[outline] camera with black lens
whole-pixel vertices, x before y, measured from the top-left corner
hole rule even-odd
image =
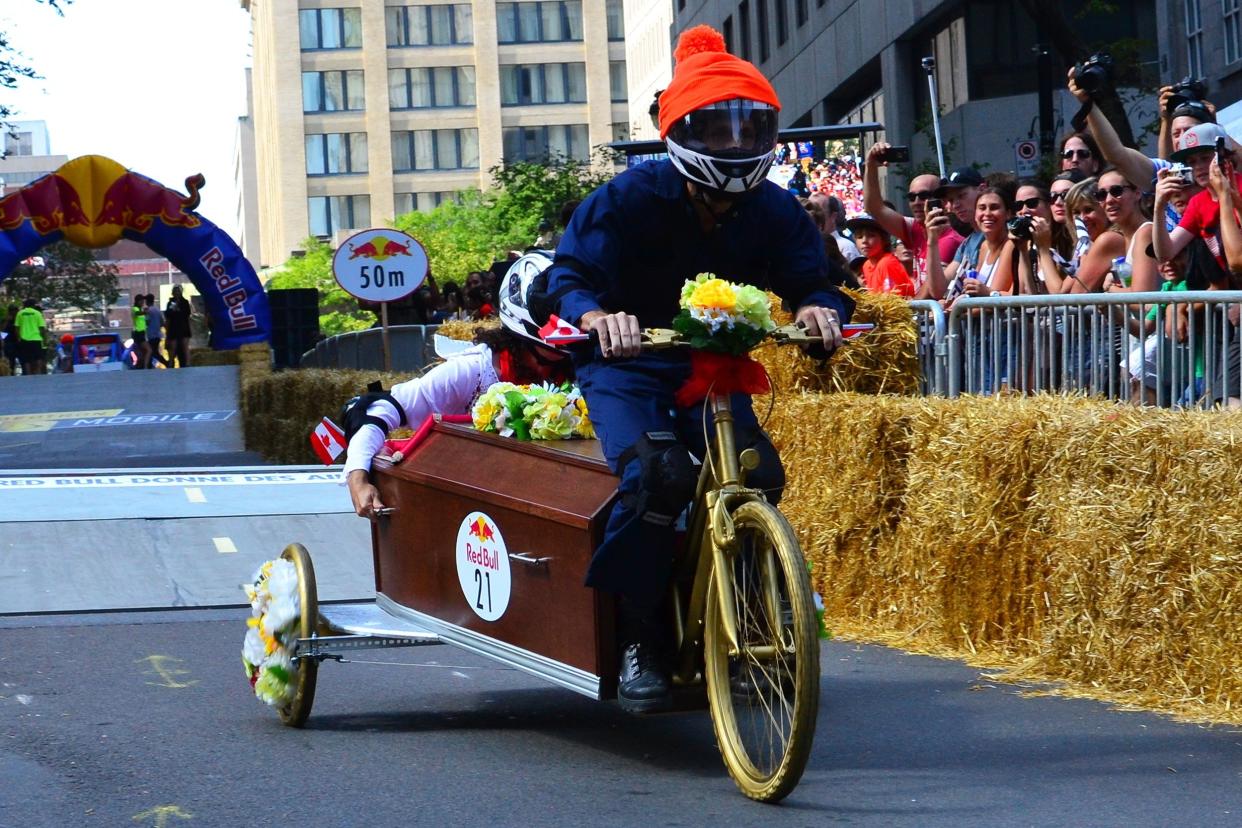
[[[1018,216],[1008,221],[1007,226],[1009,232],[1016,240],[1030,240],[1032,237],[1032,216]]]
[[[1087,60],[1074,65],[1073,78],[1077,86],[1089,95],[1096,95],[1108,89],[1112,83],[1112,71],[1113,61],[1110,55],[1103,52],[1092,54]]]
[[[1202,101],[1207,96],[1207,85],[1205,80],[1194,79],[1188,76],[1171,87],[1170,94],[1166,101],[1166,112],[1170,113],[1179,106],[1186,103],[1196,103]]]

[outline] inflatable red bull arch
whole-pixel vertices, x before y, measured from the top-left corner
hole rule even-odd
[[[123,237],[143,243],[184,272],[202,296],[212,323],[212,347],[226,350],[269,339],[270,315],[266,294],[254,270],[234,241],[214,224],[194,212],[199,202],[198,190],[205,182],[200,174],[187,179],[188,197],[103,156],[89,155],[70,160],[59,169],[0,199],[0,282],[19,264],[44,246],[63,239],[84,248],[108,247]]]

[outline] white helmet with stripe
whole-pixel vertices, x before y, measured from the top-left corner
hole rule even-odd
[[[545,344],[539,334],[540,326],[531,311],[531,301],[547,293],[547,269],[553,262],[554,252],[549,250],[534,249],[528,251],[513,263],[502,280],[499,292],[499,315],[502,325],[507,329],[541,344]]]

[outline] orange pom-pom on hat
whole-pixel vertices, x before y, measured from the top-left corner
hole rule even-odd
[[[660,137],[664,139],[673,124],[690,112],[713,103],[738,98],[766,103],[778,109],[781,104],[772,85],[753,64],[728,53],[722,35],[710,26],[698,24],[682,33],[674,54],[676,62],[671,82],[659,97],[659,115]]]

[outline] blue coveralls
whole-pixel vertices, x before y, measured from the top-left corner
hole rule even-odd
[[[813,304],[834,309],[847,322],[854,303],[830,283],[822,238],[803,208],[790,193],[767,180],[708,233],[704,233],[686,192],[684,179],[669,160],[659,160],[632,167],[595,191],[578,207],[557,248],[547,287],[557,315],[575,324],[591,310],[634,314],[642,327],[669,327],[678,310],[683,281],[702,272],[772,290],[794,309]],[[620,499],[612,512],[587,574],[586,585],[621,594],[637,607],[653,609],[665,593],[671,569],[673,529],[641,520],[627,501],[638,492],[642,469],[637,459],[618,471],[619,457],[647,431],[674,431],[696,457],[704,458],[703,404],[676,410],[673,395],[689,375],[689,355],[685,349],[644,353],[637,358],[604,360],[598,350],[575,358],[575,372],[608,463],[620,476]],[[738,394],[732,400],[739,448],[750,445],[759,450],[763,463],[747,477],[747,485],[770,490],[769,499],[778,500],[785,479],[776,452],[758,425],[749,396]]]

